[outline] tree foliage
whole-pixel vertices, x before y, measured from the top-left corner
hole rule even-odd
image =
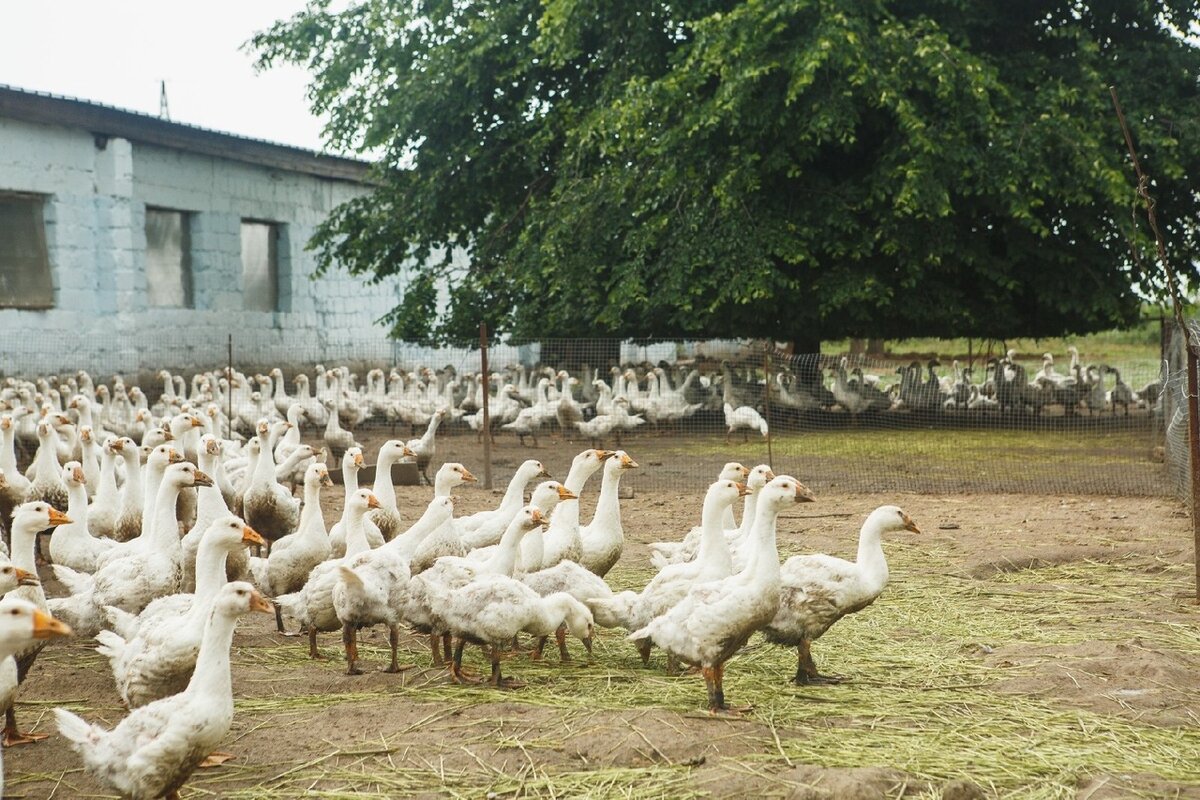
[[[1190,266],[1198,253],[1200,150],[1197,110],[1200,52],[1176,33],[1196,24],[1200,8],[1189,0],[684,0],[619,4],[606,0],[361,0],[338,12],[321,0],[254,38],[262,67],[290,61],[310,68],[314,110],[329,114],[329,144],[350,151],[383,153],[374,191],[337,209],[312,240],[323,266],[341,264],[365,276],[410,275],[410,290],[392,316],[398,335],[432,341],[470,338],[480,321],[517,336],[764,336],[804,341],[847,336],[1041,336],[1101,329],[1131,322],[1158,281],[1148,232],[1135,214],[1132,174],[1107,87],[1117,86],[1154,193],[1176,267]],[[450,282],[450,312],[436,319],[438,281]],[[449,253],[469,252],[469,266],[455,266]]]

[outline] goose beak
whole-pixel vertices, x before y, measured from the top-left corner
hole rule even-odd
[[[252,545],[265,546],[266,543],[263,537],[249,525],[244,525],[242,529],[242,543],[247,546]]]
[[[743,483],[736,483],[735,485],[737,486],[739,494],[739,498],[748,496],[751,493],[748,486]]]
[[[532,521],[536,524],[545,526],[549,524],[549,520],[540,509],[535,509],[532,514]]]
[[[377,509],[382,507],[377,498],[374,494],[369,494],[367,503],[368,509]]]
[[[319,482],[321,486],[325,487],[329,487],[333,486],[333,482],[331,478],[328,473],[324,473],[326,474],[321,475]]]
[[[111,449],[117,453],[123,452],[124,448],[123,444],[119,439],[111,444]]]
[[[365,466],[365,460],[362,454],[360,453],[354,456],[353,460],[354,466],[361,468]]]
[[[593,654],[593,639],[591,635],[581,638],[581,642],[582,642],[587,652],[590,660]]]
[[[797,483],[795,502],[799,503],[806,502],[814,502],[815,498],[812,492],[806,487],[803,484]]]
[[[183,459],[182,455],[172,448],[168,450],[168,463],[172,464],[181,462]]]
[[[199,470],[195,470],[194,475],[194,485],[205,487],[212,487],[214,483],[211,477]]]
[[[595,450],[594,452],[598,458],[602,461],[609,459],[617,453],[614,451],[600,450]]]
[[[51,507],[48,513],[49,525],[51,527],[59,526],[65,524],[69,524],[73,521],[63,513],[52,507]]]
[[[477,478],[468,470],[464,467],[462,471],[462,475],[465,482],[477,482]]]
[[[275,609],[271,602],[264,598],[259,592],[253,591],[250,602],[250,610],[258,612],[273,613]]]
[[[202,420],[197,417],[191,417],[190,419],[191,427],[196,428],[202,427],[203,423]]]
[[[416,457],[416,453],[406,445],[402,449],[402,455],[405,457]]]
[[[543,466],[541,470],[535,477],[540,478],[552,478],[552,477],[546,468]]]
[[[33,610],[33,638],[38,639],[48,639],[61,636],[67,636],[71,634],[71,628],[63,622],[40,610]]]
[[[72,478],[75,482],[80,483],[84,483],[86,479],[83,471],[81,467],[72,470]]]
[[[620,461],[622,469],[629,469],[636,468],[640,465],[627,455],[622,455]]]
[[[904,524],[903,529],[920,535],[922,532],[914,521],[907,514],[903,514],[903,518]]]
[[[560,501],[578,499],[578,496],[564,486],[560,485],[557,490]]]
[[[19,568],[13,568],[18,581],[18,585],[23,586],[35,586],[40,585],[40,581],[36,575]]]
[[[775,479],[776,477],[772,470],[768,470],[766,474],[766,479],[768,482]]]

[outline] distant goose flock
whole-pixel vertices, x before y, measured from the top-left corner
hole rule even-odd
[[[481,431],[485,404],[496,429],[536,443],[539,433],[605,442],[642,425],[668,426],[703,410],[723,413],[727,432],[767,434],[767,422],[756,408],[767,384],[725,362],[709,376],[694,368],[612,368],[606,381],[596,372],[512,369],[486,377],[445,370],[370,370],[362,387],[348,368],[316,369],[313,385],[300,373],[289,396],[280,369],[265,375],[199,373],[189,381],[163,371],[157,400],[119,377],[98,386],[87,373],[25,381],[9,378],[0,390],[0,513],[6,541],[0,579],[0,699],[6,708],[5,744],[33,741],[17,724],[13,701],[41,650],[52,637],[95,637],[130,714],[111,731],[59,707],[57,725],[96,780],[129,798],[171,797],[225,738],[233,718],[230,652],[238,619],[252,612],[271,613],[279,631],[302,630],[313,658],[322,633],[339,636],[349,676],[362,673],[357,631],[377,626],[387,631],[392,653],[386,672],[401,672],[400,634],[410,630],[428,639],[428,658],[454,682],[514,688],[522,683],[501,673],[501,661],[522,633],[532,636],[539,659],[552,636],[563,661],[570,659],[567,636],[580,639],[590,660],[595,628],[621,628],[646,664],[655,646],[665,652],[669,669],[690,665],[705,677],[708,711],[726,714],[724,666],[758,630],[771,642],[797,650],[796,684],[836,681],[817,670],[811,647],[838,620],[875,602],[889,581],[881,542],[886,534],[920,529],[900,508],[886,504],[869,515],[861,528],[855,561],[814,553],[779,561],[778,515],[815,497],[800,481],[763,465],[726,464],[697,507],[699,523],[680,538],[651,545],[657,575],[640,589],[612,588],[605,580],[626,549],[618,489],[623,475],[641,467],[626,451],[593,447],[578,452],[560,483],[537,459],[522,462],[496,507],[470,515],[456,513],[453,490],[477,480],[465,464],[435,459],[439,426],[462,423]],[[861,413],[872,407],[948,409],[950,401],[993,398],[999,410],[1043,408],[1029,398],[1042,391],[1068,407],[1112,409],[1157,401],[1153,386],[1129,394],[1116,370],[1079,366],[1074,356],[1070,375],[1053,377],[1052,358],[1032,381],[1012,358],[990,362],[985,383],[959,391],[970,370],[939,380],[932,365],[902,369],[891,387],[837,363],[832,387],[804,387],[796,374],[771,375],[777,404]],[[424,431],[418,438],[386,440],[373,455],[377,473],[369,489],[357,479],[368,460],[354,432],[371,418]],[[433,491],[422,514],[403,519],[389,467],[412,460]],[[330,527],[320,506],[334,469],[341,474],[342,511]],[[466,645],[483,645],[491,661],[490,676],[474,676],[461,663]],[[591,521],[581,519],[578,501],[597,472],[601,487]],[[64,592],[48,599],[37,576],[39,559],[47,560]]]

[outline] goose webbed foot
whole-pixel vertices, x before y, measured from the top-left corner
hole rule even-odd
[[[497,648],[493,647],[492,652],[491,676],[489,682],[494,688],[503,689],[515,689],[522,688],[527,685],[524,681],[517,680],[512,678],[505,678],[501,675],[499,654]]]
[[[399,664],[398,657],[399,629],[392,625],[389,630],[389,643],[391,654],[390,662],[388,667],[384,669],[384,672],[393,674],[414,668],[415,664]]]
[[[452,682],[459,684],[478,684],[483,680],[464,671],[461,664],[465,642],[464,638],[459,640],[454,649],[453,655],[449,662],[449,666]]]
[[[10,707],[6,712],[2,743],[4,747],[9,747],[36,742],[49,738],[49,734],[21,733],[18,727],[14,708]]]
[[[200,769],[212,768],[217,767],[230,760],[236,757],[235,754],[217,751],[210,754],[196,766]]]
[[[798,685],[835,685],[842,682],[843,678],[839,676],[830,676],[820,674],[811,653],[811,642],[804,640],[798,646],[798,667],[793,682]]]

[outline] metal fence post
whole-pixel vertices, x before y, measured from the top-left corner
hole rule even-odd
[[[484,488],[489,490],[493,489],[491,454],[490,401],[490,380],[488,360],[488,336],[486,323],[480,323],[480,351],[482,379],[484,383],[482,417],[484,472]]]
[[[771,383],[772,379],[771,368],[771,345],[768,341],[764,355],[764,369],[765,387],[764,412],[767,423],[767,433],[766,437],[768,454],[768,466],[774,471],[772,439],[774,423],[771,417]]]

